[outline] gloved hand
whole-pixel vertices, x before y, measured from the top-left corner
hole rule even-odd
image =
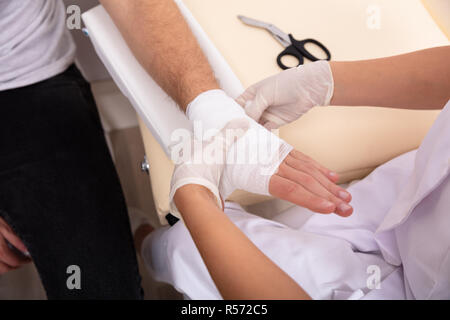
[[[273,129],[296,120],[315,106],[325,106],[329,105],[334,89],[334,85],[332,73],[328,61],[317,61],[311,63],[287,70],[259,82],[250,87],[239,97],[236,100],[245,110],[250,117],[264,126],[269,129]]]

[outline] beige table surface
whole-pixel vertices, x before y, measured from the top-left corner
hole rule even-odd
[[[266,31],[246,26],[237,19],[238,14],[273,23],[285,32],[292,33],[297,39],[314,38],[325,44],[331,51],[333,60],[356,60],[383,57],[441,45],[448,45],[449,41],[419,0],[319,0],[315,1],[291,0],[183,0],[186,5],[224,57],[245,87],[280,71],[275,60],[282,47]],[[402,153],[417,148],[437,115],[438,111],[415,111],[362,107],[355,108],[337,107],[324,108],[319,106],[294,123],[280,129],[280,136],[298,149],[314,158],[329,168],[340,173],[342,182],[363,177],[376,167]],[[173,165],[146,128],[141,125],[146,151],[150,164],[150,174],[155,202],[161,222],[165,222],[164,216],[169,210],[168,202],[169,184]],[[261,197],[240,192],[233,194],[233,199],[243,204],[250,204],[263,199]]]

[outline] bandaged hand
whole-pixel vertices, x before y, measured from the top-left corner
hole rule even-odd
[[[248,128],[249,124],[247,116],[231,120],[220,131],[216,130],[214,136],[212,133],[207,139],[203,134],[191,135],[178,147],[172,149],[171,156],[176,165],[172,176],[170,193],[169,194],[171,214],[181,219],[182,217],[174,202],[174,196],[179,189],[187,185],[199,185],[208,189],[215,199],[216,203],[219,208],[223,209],[223,199],[219,190],[220,184],[226,163],[227,153],[236,140],[243,136]]]
[[[170,197],[172,214],[181,217],[173,201],[173,197],[178,189],[187,184],[197,184],[208,188],[215,197],[218,205],[222,203],[221,198],[226,199],[234,190],[239,189],[255,193],[275,196],[320,213],[335,213],[346,217],[352,213],[352,208],[348,203],[351,199],[350,194],[335,184],[338,176],[300,152],[295,150],[288,144],[246,116],[241,107],[237,105],[234,101],[219,90],[213,90],[202,94],[193,101],[189,107],[191,118],[194,122],[194,128],[201,126],[203,130],[194,130],[195,142],[191,149],[193,154],[192,159],[198,159],[211,158],[211,151],[218,150],[212,158],[220,162],[192,161],[188,160],[177,165],[172,179]],[[216,107],[206,108],[208,100],[214,101],[223,107],[231,106],[226,112],[221,111],[222,117],[215,117],[214,111]]]
[[[219,191],[219,186],[225,164],[227,151],[234,141],[227,139],[226,132],[232,132],[235,136],[242,135],[248,127],[248,118],[240,106],[222,90],[210,90],[199,95],[187,106],[186,115],[193,124],[194,130],[193,135],[189,134],[188,139],[176,151],[172,149],[171,156],[176,165],[172,177],[169,197],[171,214],[181,219],[183,219],[173,200],[178,189],[190,184],[200,185],[208,189],[214,197],[218,206],[223,209],[222,198]]]
[[[231,146],[227,153],[226,164],[220,184],[220,193],[225,200],[234,190],[239,189],[263,195],[271,195],[309,209],[318,213],[335,213],[342,216],[350,216],[353,211],[352,207],[348,204],[351,200],[351,195],[341,187],[336,184],[338,176],[309,157],[294,149],[290,145],[249,118],[250,126],[243,136],[238,139]]]
[[[246,113],[253,119],[269,129],[273,129],[296,120],[315,106],[326,106],[330,104],[334,89],[334,85],[332,73],[328,61],[318,61],[284,71],[276,75],[261,81],[248,88],[236,101],[244,108]]]

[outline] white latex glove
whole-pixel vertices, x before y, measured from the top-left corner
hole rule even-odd
[[[334,85],[331,69],[328,61],[318,61],[287,70],[259,82],[250,87],[236,100],[245,110],[250,117],[264,126],[269,129],[273,129],[296,120],[315,106],[328,106],[333,95]]]

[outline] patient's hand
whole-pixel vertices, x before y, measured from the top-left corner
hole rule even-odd
[[[249,118],[250,125],[246,133],[235,142],[227,152],[226,164],[220,183],[220,193],[225,200],[236,189],[245,190],[253,193],[274,196],[319,213],[336,213],[342,216],[350,216],[353,210],[349,203],[352,195],[336,184],[338,176],[299,151],[294,150],[290,145]]]
[[[182,148],[182,155],[190,154],[190,158],[177,165],[172,178],[170,196],[172,214],[182,218],[173,200],[178,189],[189,184],[201,185],[209,189],[214,196],[217,204],[221,207],[221,199],[226,199],[234,190],[239,189],[259,194],[270,195],[286,200],[319,213],[336,213],[342,216],[349,216],[353,209],[348,204],[351,199],[350,194],[335,184],[339,177],[302,153],[293,149],[290,145],[248,117],[230,121],[225,127],[211,139],[200,140],[196,138],[189,143],[188,149]]]
[[[315,161],[297,150],[293,150],[285,159],[279,167],[278,172],[271,177],[269,185],[269,192],[274,196],[293,203],[319,213],[330,213],[334,212],[339,215],[345,217],[350,216],[354,209],[348,204],[351,200],[351,195],[336,184],[338,176]]]

